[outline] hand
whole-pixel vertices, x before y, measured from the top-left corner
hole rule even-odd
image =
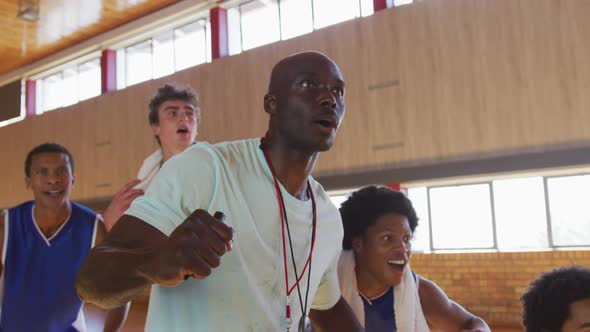
[[[212,216],[204,210],[198,209],[191,214],[186,220],[175,229],[162,246],[157,249],[145,265],[139,268],[140,274],[155,283],[165,286],[176,286],[188,278],[202,279],[210,275],[213,269],[219,266],[221,256],[232,249],[233,235],[233,229],[222,222],[225,217],[222,212],[217,212]]]
[[[113,197],[111,201],[108,206],[102,214],[107,231],[109,231],[129,207],[133,200],[138,197],[144,194],[143,190],[139,189],[134,189],[134,186],[141,182],[137,179],[129,182],[124,185]]]

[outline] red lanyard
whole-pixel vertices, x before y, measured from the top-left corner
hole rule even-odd
[[[312,202],[313,219],[312,224],[312,236],[310,252],[303,269],[297,278],[297,271],[293,255],[291,239],[287,217],[283,198],[273,165],[267,150],[264,147],[264,138],[261,142],[261,147],[273,177],[281,218],[282,248],[283,246],[283,260],[285,275],[285,281],[287,298],[286,313],[287,329],[289,330],[291,322],[290,299],[290,295],[296,286],[298,289],[300,301],[302,302],[300,291],[299,293],[299,285],[309,265],[308,276],[308,283],[306,288],[305,309],[302,303],[301,304],[302,316],[305,316],[307,307],[307,297],[309,290],[309,282],[311,271],[311,265],[310,267],[315,241],[317,218],[316,204],[314,195],[308,179],[307,184],[307,191]],[[285,226],[287,227],[287,231],[293,262],[294,269],[297,279],[293,286],[289,287],[289,281],[287,261]]]

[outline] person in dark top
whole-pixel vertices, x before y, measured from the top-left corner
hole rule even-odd
[[[523,324],[528,332],[590,332],[590,269],[575,266],[560,268],[544,274],[532,283],[521,299],[523,306]]]
[[[412,272],[408,264],[411,253],[411,241],[418,222],[418,218],[410,200],[402,193],[384,187],[368,186],[353,193],[342,205],[340,209],[344,230],[343,249],[338,268],[341,292],[367,331],[376,332],[388,331],[421,332],[427,331],[431,328],[443,331],[491,331],[486,323],[449,298],[435,283]]]

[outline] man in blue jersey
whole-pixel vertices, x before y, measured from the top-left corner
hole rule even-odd
[[[77,295],[74,287],[75,277],[83,261],[94,244],[100,242],[105,233],[105,227],[95,213],[86,207],[69,201],[69,197],[74,181],[74,163],[71,155],[66,148],[58,144],[46,143],[33,148],[27,156],[25,163],[26,187],[33,192],[34,199],[3,212],[0,216],[0,247],[2,251],[0,293],[1,305],[0,331],[61,332],[86,331],[84,316],[82,310],[82,302]],[[124,322],[127,306],[123,306],[108,312],[104,331],[117,331]]]

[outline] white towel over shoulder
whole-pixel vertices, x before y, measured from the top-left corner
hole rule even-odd
[[[405,269],[401,283],[394,288],[394,309],[396,320],[397,330],[400,332],[430,332],[429,328],[423,313],[418,293],[418,289],[411,270],[408,264]],[[338,265],[338,272],[341,291],[343,297],[349,304],[362,325],[364,326],[365,320],[364,305],[358,291],[355,269],[355,260],[353,250],[344,250],[340,257]]]
[[[145,191],[160,168],[163,157],[162,149],[158,149],[153,153],[146,158],[143,163],[138,173],[137,177],[141,182],[134,187],[136,189],[141,189]]]

